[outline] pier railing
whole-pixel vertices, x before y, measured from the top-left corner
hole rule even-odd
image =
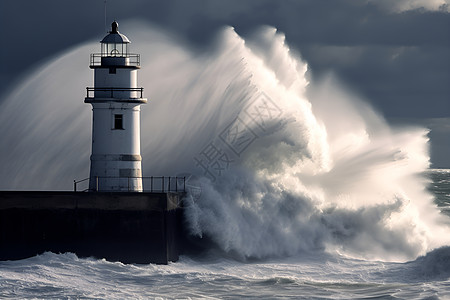
[[[146,176],[144,177],[95,177],[95,187],[90,189],[89,187],[85,188],[80,188],[80,184],[84,183],[82,186],[89,185],[90,178],[86,178],[81,180],[74,180],[73,184],[74,192],[87,192],[98,191],[101,185],[101,181],[105,179],[113,179],[128,180],[128,191],[132,191],[131,187],[133,179],[142,179],[143,192],[186,192],[186,177],[160,176]]]

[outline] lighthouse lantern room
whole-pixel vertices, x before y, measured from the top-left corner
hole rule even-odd
[[[143,87],[137,87],[137,72],[140,67],[140,54],[130,54],[128,49],[129,39],[118,31],[118,23],[114,20],[111,31],[101,42],[101,53],[91,53],[90,68],[94,70],[94,87],[88,87],[85,102],[92,105],[93,114],[92,135],[92,145],[89,188],[92,191],[119,191],[142,192],[142,173],[140,147],[140,105],[148,102],[143,96]]]

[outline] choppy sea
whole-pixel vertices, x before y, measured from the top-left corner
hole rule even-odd
[[[240,299],[245,298],[252,299],[450,299],[450,247],[440,247],[412,261],[401,263],[352,259],[335,253],[303,253],[293,256],[282,258],[247,261],[238,261],[213,251],[199,257],[182,256],[178,262],[167,265],[131,265],[91,258],[79,258],[73,253],[60,254],[46,253],[25,260],[0,262],[0,298],[29,299]],[[450,218],[450,170],[433,170],[428,173],[432,181],[428,188],[435,194],[435,201],[442,213]]]

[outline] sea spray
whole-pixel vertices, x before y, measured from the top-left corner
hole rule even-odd
[[[166,34],[141,24],[129,24],[127,32],[133,43],[133,51],[142,54],[142,68],[139,81],[150,101],[142,110],[142,155],[145,176],[191,174],[189,194],[186,199],[187,225],[193,235],[210,238],[223,250],[243,258],[294,255],[302,251],[337,251],[350,256],[386,260],[407,260],[448,243],[449,229],[433,203],[433,198],[426,190],[427,181],[421,174],[428,168],[427,131],[421,128],[392,128],[368,105],[346,91],[330,77],[321,82],[308,83],[305,77],[307,66],[285,45],[284,36],[267,26],[245,41],[230,28],[224,28],[211,48],[195,54],[189,48]],[[0,115],[2,146],[0,159],[5,171],[1,176],[2,189],[70,189],[72,180],[86,177],[88,173],[90,136],[90,110],[83,102],[85,87],[91,85],[87,59],[90,52],[96,52],[97,45],[91,43],[68,51],[26,79],[22,87],[14,90],[2,105]]]
[[[264,257],[276,255],[292,255],[303,250],[327,249],[358,257],[387,260],[403,260],[410,259],[435,247],[448,243],[448,228],[434,206],[432,197],[425,189],[427,181],[421,174],[428,168],[427,130],[419,128],[390,128],[383,119],[366,104],[341,88],[329,77],[322,83],[309,86],[310,99],[306,99],[304,74],[306,67],[302,62],[291,57],[282,37],[269,28],[256,37],[259,42],[245,44],[236,52],[244,58],[246,68],[252,75],[250,81],[256,96],[249,98],[238,118],[248,127],[239,127],[233,118],[210,144],[222,145],[225,152],[232,141],[220,137],[230,128],[239,128],[234,132],[249,130],[255,133],[253,141],[243,135],[242,143],[249,143],[233,165],[218,178],[212,174],[215,165],[210,164],[208,169],[201,164],[203,179],[196,181],[203,191],[200,197],[192,197],[188,211],[193,232],[199,235],[205,234],[217,242],[221,248],[244,257]],[[272,106],[271,117],[268,110],[257,120],[248,117],[252,101],[258,101],[258,97],[266,98],[276,106],[280,113]],[[211,148],[207,146],[198,156],[210,154]],[[274,128],[263,128],[259,122],[264,121]],[[231,32],[229,38],[241,39]],[[254,49],[259,43],[266,47]]]
[[[70,189],[70,182],[75,178],[84,178],[88,174],[90,147],[90,109],[84,106],[85,89],[89,84],[92,76],[86,62],[86,58],[92,50],[92,44],[78,46],[58,55],[40,66],[16,86],[10,88],[9,92],[1,102],[0,111],[0,135],[2,143],[0,149],[0,159],[2,167],[0,189],[5,190],[47,190]]]

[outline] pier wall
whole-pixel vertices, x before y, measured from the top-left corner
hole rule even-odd
[[[166,264],[170,261],[177,261],[180,249],[181,218],[180,193],[140,193],[136,192],[116,193],[97,192],[93,193],[79,192],[34,192],[0,191],[0,260],[11,260],[27,258],[48,251],[59,253],[72,252],[81,257],[89,257],[104,258],[110,261],[120,261],[124,263],[153,263]]]

